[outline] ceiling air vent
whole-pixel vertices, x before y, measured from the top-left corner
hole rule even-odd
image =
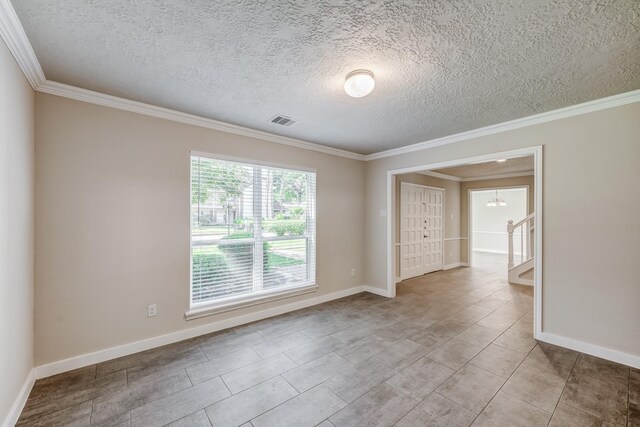
[[[270,119],[270,122],[276,124],[284,126],[290,126],[296,122],[295,120],[285,116],[280,115],[276,115]]]

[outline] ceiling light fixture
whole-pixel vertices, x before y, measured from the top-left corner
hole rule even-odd
[[[495,161],[499,163],[506,162],[507,159],[499,159]]]
[[[496,189],[496,195],[495,199],[492,199],[487,202],[486,206],[488,207],[507,206],[507,204],[503,199],[498,197],[498,192]]]
[[[344,85],[345,92],[351,97],[358,98],[366,96],[372,92],[375,85],[374,76],[372,72],[367,70],[355,70],[347,75]]]

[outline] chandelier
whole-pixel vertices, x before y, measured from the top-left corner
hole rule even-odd
[[[490,207],[503,206],[507,206],[507,204],[504,200],[504,199],[498,197],[498,192],[496,189],[496,194],[495,199],[492,199],[487,202],[487,206]]]

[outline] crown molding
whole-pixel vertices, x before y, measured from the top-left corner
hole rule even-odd
[[[509,178],[529,176],[534,176],[534,170],[520,172],[490,175],[463,178],[455,176],[427,170],[428,171],[421,171],[416,173],[427,176],[458,182],[470,182],[488,180]]]
[[[414,152],[526,127],[634,103],[640,101],[640,89],[568,107],[460,133],[415,144],[368,155],[364,155],[301,140],[273,134],[169,109],[101,93],[47,80],[43,80],[37,87],[37,91],[63,97],[145,115],[248,137],[294,147],[361,161],[370,161]],[[481,179],[501,178],[506,176],[495,176]],[[445,179],[456,179],[440,176]]]
[[[445,145],[522,128],[561,119],[625,105],[633,103],[640,102],[640,90],[636,90],[579,104],[530,116],[501,123],[456,134],[434,139],[419,143],[371,154],[365,156],[365,162],[414,152]]]
[[[11,3],[7,0],[0,0],[0,37],[2,38],[26,77],[33,89],[36,90],[40,84],[45,81],[45,76],[31,45]]]
[[[515,173],[509,173],[492,175],[488,175],[477,177],[473,177],[465,178],[461,179],[461,182],[471,182],[487,180],[500,179],[530,176],[534,176],[534,170],[530,171],[527,171]]]
[[[364,155],[292,138],[277,135],[190,114],[131,100],[105,94],[51,81],[46,81],[37,87],[37,91],[63,97],[108,107],[172,121],[206,128],[232,134],[239,135],[298,148],[356,160],[364,160]]]
[[[455,176],[437,172],[436,172],[428,170],[424,171],[417,172],[417,173],[422,175],[429,176],[441,179],[453,181],[458,182],[462,182],[464,178],[462,178]]]
[[[273,134],[152,105],[125,99],[47,80],[14,9],[9,0],[0,0],[0,35],[19,65],[34,90],[41,92],[168,120],[202,127],[261,140],[356,160],[368,161],[396,156],[494,134],[615,107],[640,102],[640,89],[551,111],[456,134],[430,140],[419,143],[366,155],[356,153],[306,141]]]

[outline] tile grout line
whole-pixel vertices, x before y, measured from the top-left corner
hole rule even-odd
[[[28,418],[42,417],[57,413],[91,402],[92,409],[89,418],[91,418],[93,411],[93,403],[96,398],[116,393],[122,389],[122,387],[103,394],[93,395],[96,393],[95,384],[100,378],[105,378],[106,376],[96,378],[94,373],[94,377],[89,379],[84,385],[94,383],[90,388],[84,390],[85,391],[93,389],[92,393],[87,393],[87,397],[82,400],[48,411],[46,410],[30,416]],[[66,398],[62,395],[57,399],[53,398],[49,400],[46,400],[35,407],[45,406],[49,403]],[[79,393],[83,393],[83,387],[79,387],[78,389],[72,391],[72,393],[78,392]],[[117,371],[115,372],[108,375],[113,375],[121,371]],[[22,412],[17,420],[22,419]],[[125,370],[125,382],[127,374]],[[124,388],[128,387],[126,384]]]
[[[538,345],[536,341],[536,345],[531,348],[527,354],[504,382],[493,395],[489,401],[484,406],[474,419],[471,424],[473,424],[486,408],[493,400],[497,394],[501,391],[504,386],[511,378],[517,370],[524,362],[531,353]],[[481,367],[477,369],[482,369]],[[482,371],[489,372],[484,370]],[[497,339],[500,337],[496,338]],[[476,365],[471,365],[474,366]]]
[[[91,412],[89,418],[89,425],[91,426],[93,423],[93,417],[95,406],[95,399],[92,400],[92,405]]]
[[[183,369],[188,379],[191,384],[191,387],[195,386],[194,385],[193,381],[190,377],[189,372],[188,374],[187,368],[185,368]],[[196,366],[198,365],[193,365]]]
[[[631,385],[631,369],[629,366],[629,371],[627,385],[627,426],[629,427],[631,423],[630,417],[631,413],[630,403]]]
[[[566,388],[569,380],[570,379],[572,374],[579,359],[581,353],[578,352],[578,356],[576,358],[574,362],[567,378],[565,381],[564,385],[557,402],[552,413],[552,415],[548,423],[547,422],[547,426],[549,426],[557,409],[559,405]]]
[[[256,385],[256,386],[264,383],[265,382],[279,377],[289,385],[292,389],[296,391],[297,394],[275,406],[266,410],[255,416],[248,421],[247,422],[253,425],[251,421],[274,409],[291,400],[301,395],[301,393],[280,374],[278,375]],[[249,390],[255,386],[250,388],[243,391]],[[235,396],[234,394],[228,398]],[[213,422],[210,423],[213,425]],[[206,414],[206,409],[205,412]]]
[[[213,427],[213,423],[210,418],[206,410],[207,407],[201,409],[204,413],[209,423],[209,427]],[[196,412],[198,412],[197,410]]]
[[[206,359],[206,361],[211,361],[211,360],[202,347],[202,345],[198,345],[197,347],[204,355]],[[205,363],[207,362],[203,362],[201,363]]]
[[[432,362],[447,368],[454,370],[454,372],[445,379],[439,384],[438,384],[432,392],[419,402],[416,406],[421,403],[434,393],[435,393],[441,396],[440,393],[437,393],[437,389],[458,373],[468,365],[469,365],[471,361],[474,358],[472,358],[461,367],[460,368],[456,370],[449,367],[439,362],[432,359],[428,358],[428,354],[432,353],[432,352],[437,350],[455,338],[454,336],[447,341],[437,347],[426,355],[420,358],[410,365],[408,366],[410,366],[416,363],[423,358],[427,358],[428,359]],[[442,397],[446,398],[446,399],[451,401],[457,405],[463,407],[463,408],[468,410],[473,413],[473,411],[472,411],[460,404],[454,401],[453,401],[445,396]],[[488,373],[492,375],[496,375],[494,374],[474,365],[470,365],[472,366],[483,371]],[[407,396],[408,397],[412,398],[412,397],[408,395],[401,390],[398,389],[399,392]],[[410,411],[408,411],[401,419],[405,417]],[[487,347],[489,346],[487,344],[487,346],[483,348],[483,350]],[[505,381],[505,384],[507,380],[508,382],[508,377]],[[393,387],[394,389],[396,388],[391,385],[389,386]]]
[[[252,421],[268,412],[269,412],[300,396],[303,394],[308,392],[314,389],[324,385],[324,382],[328,381],[328,380],[316,385],[303,393],[299,393],[295,387],[280,374],[279,376],[291,387],[295,390],[298,394],[290,398],[271,408],[257,416],[253,417],[249,422],[253,425]],[[337,411],[329,415],[326,420],[341,410],[349,405],[348,403],[343,400],[331,390],[327,388],[327,390],[333,394],[341,401],[346,405]]]
[[[131,408],[125,411],[114,414],[111,416],[116,416],[120,415],[124,413],[129,413],[129,418],[131,418],[131,412],[134,410],[147,405],[148,404],[155,402],[159,400],[176,394],[185,390],[190,389],[187,387],[175,391],[172,393],[147,401],[146,400],[141,404],[137,406]],[[140,381],[143,383],[149,381],[157,380],[163,377],[158,377]],[[168,376],[176,374],[181,370],[177,370],[167,373],[167,377]],[[124,388],[128,390],[133,386],[128,386]],[[187,373],[187,377],[191,383],[191,381]],[[92,418],[93,416],[93,404],[92,406]],[[119,391],[114,392],[109,394],[115,394]],[[184,369],[184,370],[186,374],[186,369]],[[189,387],[193,387],[193,383],[192,385]],[[102,396],[108,396],[108,394]],[[96,398],[93,402],[95,403]]]
[[[193,383],[190,387],[183,388],[175,391],[171,393],[157,398],[149,401],[145,401],[140,405],[130,409],[127,412],[131,413],[133,411],[140,408],[150,404],[177,394],[184,391],[194,387]],[[207,382],[214,380],[219,377],[225,387],[226,388],[226,385],[220,376],[218,376],[202,382],[197,385],[203,384]],[[171,372],[176,374],[180,370]],[[187,377],[191,383],[191,381],[187,373]],[[231,393],[228,387],[227,390]],[[205,408],[200,408],[203,409]],[[191,414],[186,414],[189,415]]]
[[[614,425],[616,425],[604,419],[599,416],[572,405],[573,404],[568,402],[564,404],[582,413],[584,413],[596,418],[603,422],[605,422]],[[611,385],[615,386],[615,384],[608,383],[608,382],[595,376],[591,375],[588,373],[583,373],[583,375],[596,381],[600,383],[603,383],[607,385]],[[621,365],[628,369],[629,369],[629,377],[628,381],[630,381],[630,367],[626,365]],[[584,355],[587,356],[586,354],[578,352],[578,358]],[[629,396],[627,392],[627,403],[629,400]],[[627,425],[629,422],[627,418]],[[588,356],[591,357],[596,357],[594,356]],[[615,363],[614,361],[610,363]],[[573,374],[573,368],[572,371]]]
[[[425,401],[430,397],[435,394],[447,400],[457,406],[459,406],[464,409],[472,413],[474,412],[469,410],[468,409],[454,401],[442,395],[435,390],[432,391],[432,392],[428,394],[425,398],[418,402],[412,409],[408,411],[397,421],[391,426],[395,426],[408,416],[410,412]],[[448,377],[441,385],[445,382],[452,377]],[[401,389],[399,391],[402,393]],[[452,376],[454,375],[456,374],[452,374]]]
[[[385,385],[397,391],[401,394],[417,402],[416,403],[415,405],[411,407],[411,409],[406,412],[400,419],[404,418],[404,417],[423,401],[427,399],[429,395],[436,391],[435,390],[433,391],[427,396],[423,399],[419,400],[403,392],[403,391],[396,387],[391,384],[387,384],[386,380],[383,383],[364,394],[354,401],[354,402],[371,391],[374,390],[382,385]],[[398,419],[398,421],[396,423],[400,421]]]

